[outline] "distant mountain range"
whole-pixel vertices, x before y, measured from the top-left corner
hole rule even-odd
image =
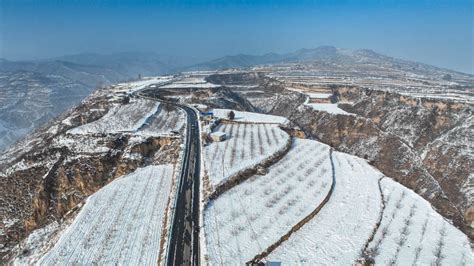
[[[107,84],[138,77],[138,75],[146,76],[168,74],[186,71],[199,70],[218,70],[236,68],[244,68],[266,64],[326,62],[350,64],[357,63],[387,65],[396,68],[408,70],[425,74],[431,71],[441,71],[449,73],[457,73],[472,76],[472,75],[415,62],[398,59],[383,55],[370,50],[352,50],[342,49],[331,46],[321,46],[313,49],[300,49],[294,52],[284,54],[270,53],[262,55],[254,55],[242,54],[226,56],[208,61],[197,63],[196,59],[184,57],[160,55],[153,53],[143,53],[133,52],[104,55],[100,54],[82,54],[62,56],[46,60],[34,61],[11,61],[0,58],[0,72],[28,71],[48,75],[58,75],[89,86],[95,86],[100,83]]]
[[[330,46],[321,46],[314,49],[301,49],[295,52],[285,54],[269,53],[262,55],[251,55],[241,54],[223,57],[210,61],[197,64],[189,67],[189,69],[198,70],[211,70],[231,68],[240,68],[263,64],[267,64],[291,62],[299,62],[317,60],[335,59],[341,56],[341,49]]]
[[[177,68],[186,66],[195,62],[191,59],[178,57],[157,55],[153,53],[120,53],[116,54],[105,55],[97,54],[85,54],[69,55],[46,60],[32,61],[11,61],[0,58],[0,72],[8,72],[23,71],[39,73],[45,75],[59,75],[76,82],[83,83],[88,86],[96,86],[102,83],[108,84],[123,80],[136,78],[140,75],[144,76],[157,75],[174,72]]]
[[[297,63],[309,65],[317,65],[316,69],[331,71],[336,70],[341,73],[363,69],[368,70],[363,73],[374,73],[370,70],[376,68],[381,73],[388,69],[398,72],[406,72],[417,75],[423,75],[437,79],[446,76],[461,84],[466,84],[465,79],[470,82],[474,76],[419,63],[402,60],[382,55],[370,50],[357,50],[353,51],[329,46],[323,46],[312,49],[301,49],[294,52],[283,54],[270,53],[262,55],[248,55],[242,54],[222,57],[214,60],[198,63],[196,59],[176,56],[166,56],[153,53],[121,53],[105,55],[97,54],[85,54],[69,55],[46,60],[28,61],[11,61],[0,58],[0,151],[16,140],[50,119],[58,115],[71,106],[76,104],[93,90],[98,87],[132,79],[137,79],[139,75],[146,76],[168,74],[196,70],[217,70],[237,68],[249,68],[257,65],[274,64],[290,64]]]
[[[96,88],[118,82],[138,78],[138,75],[146,76],[170,73],[179,67],[185,66],[193,63],[192,59],[164,56],[148,53],[122,53],[109,55],[89,54],[70,55],[47,60],[33,61],[11,61],[0,58],[0,152],[17,140],[79,102]]]
[[[270,53],[262,55],[250,55],[242,54],[222,57],[211,61],[199,63],[185,68],[183,70],[217,70],[233,68],[242,68],[251,67],[257,65],[272,64],[295,63],[328,63],[332,64],[359,65],[367,64],[376,65],[408,71],[415,74],[425,75],[434,72],[454,73],[467,76],[474,77],[473,75],[416,62],[398,59],[380,54],[368,49],[352,50],[338,48],[331,46],[322,46],[312,49],[300,49],[294,52],[283,54]]]

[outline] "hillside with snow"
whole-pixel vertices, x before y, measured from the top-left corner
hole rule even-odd
[[[244,263],[251,260],[255,256],[263,252],[280,238],[292,229],[292,227],[308,216],[312,216],[315,209],[320,206],[330,192],[332,185],[332,173],[328,147],[313,141],[295,139],[290,150],[282,159],[268,169],[268,173],[261,176],[254,176],[224,193],[216,199],[209,202],[204,213],[204,228],[210,264],[221,264]],[[302,159],[303,154],[307,155],[306,159]]]
[[[205,159],[204,164],[212,187],[218,186],[225,182],[231,177],[246,169],[255,167],[261,162],[282,150],[284,150],[290,140],[287,134],[275,125],[265,124],[232,123],[219,125],[214,132],[222,132],[226,134],[226,140],[222,142],[212,143],[204,147],[203,154]]]
[[[48,250],[42,264],[75,262],[79,263],[110,262],[119,259],[123,262],[137,259],[138,254],[144,261],[157,262],[159,250],[163,248],[164,234],[168,228],[167,213],[177,177],[175,173],[180,166],[178,162],[182,152],[182,145],[186,123],[184,111],[168,104],[132,96],[132,93],[152,84],[160,84],[160,78],[152,81],[135,82],[113,86],[98,91],[84,100],[80,105],[57,119],[49,127],[26,139],[0,156],[0,178],[5,185],[1,190],[3,203],[0,208],[3,218],[0,234],[2,253],[17,254],[19,263],[36,261]],[[114,250],[117,239],[123,240],[127,237],[134,239],[136,235],[143,235],[139,243],[148,243],[145,250],[129,241],[122,242],[120,249],[125,253],[117,258]],[[13,231],[32,236],[25,239],[24,247],[17,245]],[[93,247],[95,253],[83,256]],[[92,247],[93,240],[97,245]]]
[[[131,174],[116,179],[89,197],[72,224],[67,228],[53,248],[39,260],[39,265],[64,264],[87,264],[91,263],[108,264],[143,264],[150,265],[159,262],[160,244],[163,240],[163,232],[167,231],[163,226],[163,219],[167,212],[167,204],[171,189],[173,170],[171,165],[141,167]]]
[[[193,261],[205,265],[231,265],[273,261],[288,265],[351,265],[361,263],[380,265],[472,265],[474,261],[472,249],[472,156],[470,139],[472,124],[470,104],[465,101],[415,96],[386,89],[306,82],[315,78],[295,75],[292,62],[279,65],[254,67],[254,70],[196,71],[119,83],[98,90],[67,111],[0,155],[0,215],[0,261],[17,264],[119,264],[164,265],[174,260],[185,263]],[[439,80],[431,80],[442,88],[447,85]],[[349,59],[337,55],[335,61],[342,62]],[[459,75],[456,82],[466,77]]]

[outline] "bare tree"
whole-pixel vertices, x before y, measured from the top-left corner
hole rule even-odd
[[[232,111],[231,110],[228,114],[228,119],[230,120],[234,120],[235,116],[235,113]]]

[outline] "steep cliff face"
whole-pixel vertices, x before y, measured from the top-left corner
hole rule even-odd
[[[383,131],[389,131],[399,136],[405,140],[409,146],[419,150],[425,149],[428,144],[442,136],[447,132],[456,127],[466,123],[464,121],[472,115],[472,106],[468,103],[456,102],[440,99],[416,98],[388,92],[365,89],[343,87],[337,89],[344,101],[353,102],[353,106],[345,105],[345,109],[351,112],[370,119]],[[459,139],[462,140],[462,135]]]
[[[145,123],[151,120],[150,124],[138,127],[136,131],[123,132],[111,126],[104,132],[77,133],[73,130],[82,125],[88,126],[92,121],[96,127],[99,122],[110,122],[119,111],[113,112],[127,105],[123,99],[117,99],[108,89],[96,93],[84,100],[81,104],[39,130],[34,134],[23,140],[0,156],[0,182],[4,185],[0,186],[0,226],[0,241],[3,245],[0,249],[0,260],[4,261],[13,247],[33,230],[55,221],[59,221],[87,197],[117,177],[132,172],[137,168],[152,164],[176,163],[182,138],[168,134],[152,134],[158,130],[150,127],[161,123],[152,121],[164,118],[159,115],[159,108],[154,114],[141,109],[130,113],[130,118]],[[169,113],[165,116],[171,119]],[[142,135],[142,129],[147,131]]]
[[[325,88],[339,91],[341,101],[350,102],[339,106],[354,115],[338,115],[317,111],[303,104],[307,96],[297,93],[285,93],[252,101],[256,108],[263,112],[284,116],[290,119],[294,125],[303,130],[308,137],[316,138],[341,150],[367,159],[385,174],[414,190],[434,205],[442,215],[450,219],[473,238],[473,229],[471,225],[473,221],[472,192],[473,188],[472,173],[474,160],[472,142],[472,108],[468,103],[460,103],[437,99],[418,99],[393,93],[345,86],[333,86]]]

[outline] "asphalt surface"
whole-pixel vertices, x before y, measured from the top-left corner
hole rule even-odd
[[[187,115],[187,122],[185,148],[185,152],[183,157],[181,173],[178,182],[178,191],[171,228],[170,235],[168,241],[166,260],[166,265],[199,265],[199,206],[199,190],[201,158],[200,142],[199,121],[197,114],[192,108],[181,104],[171,103],[175,106],[184,110]],[[144,90],[138,93],[139,97],[152,98],[159,101],[168,102],[157,97],[152,90]]]
[[[197,115],[190,107],[180,106],[187,114],[187,127],[186,146],[181,175],[177,201],[171,233],[169,240],[167,265],[199,265],[199,192],[200,170],[200,142],[199,123]]]

